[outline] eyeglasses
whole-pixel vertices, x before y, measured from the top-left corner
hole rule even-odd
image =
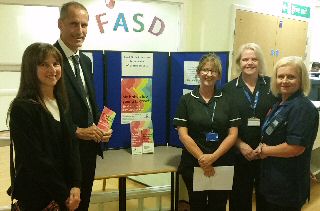
[[[202,71],[201,72],[206,75],[208,75],[209,71],[212,75],[216,75],[215,76],[219,74],[219,72],[218,71],[213,69],[204,68],[200,70]]]

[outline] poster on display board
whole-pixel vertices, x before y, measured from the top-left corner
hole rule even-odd
[[[122,78],[121,81],[121,124],[128,124],[133,121],[151,120],[152,102],[152,79],[148,78]]]
[[[121,60],[122,66],[122,76],[152,76],[153,74],[153,54],[151,53],[128,52],[122,52],[122,56]]]
[[[113,123],[113,133],[108,145],[109,148],[127,148],[131,147],[130,121],[146,121],[151,120],[153,127],[153,135],[154,145],[167,145],[167,128],[168,92],[169,52],[132,52],[110,51],[105,51],[104,53],[106,66],[105,71],[105,101],[104,105],[111,109],[117,113]],[[145,69],[147,72],[152,69],[152,75],[147,77],[145,76],[141,76],[141,70],[134,70],[135,74],[130,73],[130,76],[124,76],[124,71],[128,71],[122,68],[124,63],[132,67],[132,63],[123,62],[123,55],[128,55],[139,56],[140,59],[144,58],[142,63],[147,63],[149,68]],[[139,60],[134,60],[133,63],[135,63]],[[148,60],[152,57],[152,62]],[[150,56],[144,56],[150,54]]]

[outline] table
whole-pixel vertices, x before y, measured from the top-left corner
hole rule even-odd
[[[100,158],[102,157],[97,158],[97,165],[95,175],[95,179],[119,178],[119,211],[126,211],[126,177],[130,176],[145,175],[149,174],[166,173],[171,173],[171,210],[174,210],[175,206],[177,208],[179,190],[179,186],[178,177],[176,173],[176,186],[174,186],[174,174],[177,170],[179,163],[180,163],[181,149],[179,148],[167,146],[157,146],[155,150],[154,154],[131,155],[130,149],[108,150],[104,152],[104,159]],[[174,193],[174,189],[176,190]]]
[[[0,131],[0,147],[9,146],[10,144],[10,135],[9,131]]]

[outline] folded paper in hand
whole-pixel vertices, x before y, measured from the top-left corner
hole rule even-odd
[[[111,127],[114,119],[116,115],[116,113],[110,109],[106,107],[105,106],[101,114],[97,127],[101,129],[103,132],[107,132]]]
[[[217,166],[219,167],[214,167],[215,172],[214,176],[209,177],[205,176],[202,168],[198,167],[194,167],[193,184],[193,189],[194,191],[215,190],[230,190],[232,189],[234,170],[234,166]]]

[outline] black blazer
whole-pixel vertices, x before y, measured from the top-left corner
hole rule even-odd
[[[10,136],[14,143],[15,155],[15,165],[16,173],[14,183],[14,190],[13,194],[15,198],[24,202],[27,207],[31,206],[33,210],[44,207],[53,199],[62,206],[69,195],[70,188],[75,187],[80,187],[81,181],[81,168],[78,148],[78,142],[73,140],[70,128],[71,120],[66,113],[61,113],[63,112],[59,104],[61,132],[57,132],[55,120],[52,115],[48,112],[37,102],[31,99],[15,99],[12,104],[10,115]]]
[[[88,107],[85,99],[81,93],[80,87],[78,85],[74,73],[70,64],[64,52],[58,42],[53,45],[59,50],[63,57],[63,68],[64,80],[67,92],[70,105],[70,111],[74,125],[73,126],[74,135],[77,127],[84,128],[89,127],[88,122]],[[80,63],[84,78],[86,86],[88,91],[89,101],[91,106],[94,123],[97,124],[99,120],[100,116],[99,110],[96,101],[95,92],[93,84],[92,63],[90,59],[84,54],[80,52]],[[98,144],[93,141],[81,141],[79,146],[88,147],[93,150],[97,150],[98,155],[102,156],[102,151],[99,144]]]

